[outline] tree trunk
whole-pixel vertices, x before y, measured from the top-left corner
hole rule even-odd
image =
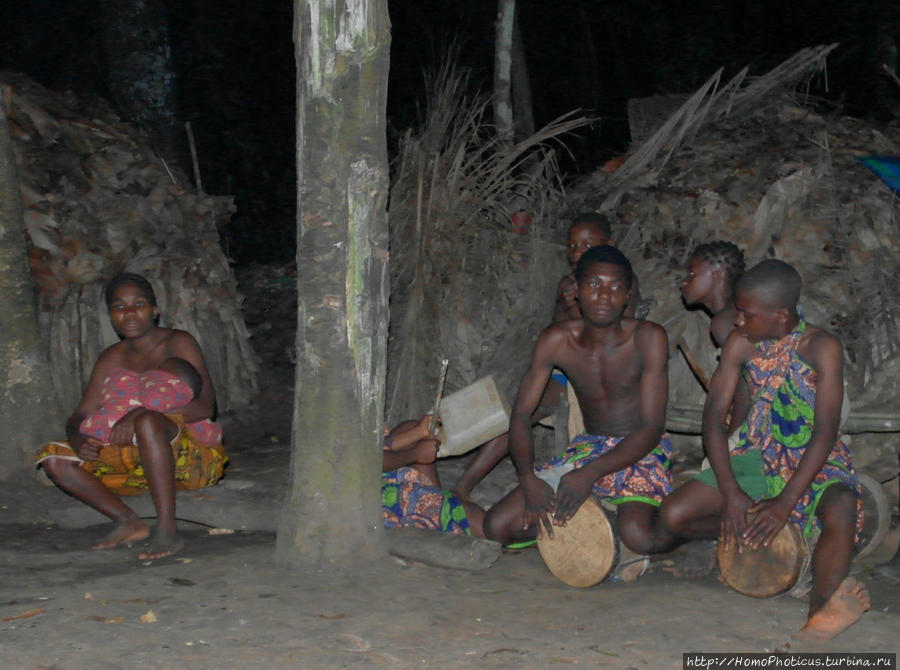
[[[533,116],[533,108],[531,87],[521,27],[521,13],[517,13],[515,17],[512,45],[511,75],[513,107],[513,116],[515,131],[515,141],[520,141],[531,136],[535,133],[535,124]]]
[[[494,81],[494,95],[493,99],[494,123],[498,134],[502,141],[511,145],[514,138],[513,111],[511,101],[511,79],[513,31],[515,16],[515,0],[498,0],[498,13],[496,25],[495,46]]]
[[[15,160],[4,101],[11,98],[0,89],[0,284],[4,288],[0,293],[0,437],[0,481],[22,474],[28,463],[28,457],[42,443],[58,437],[63,433],[63,418],[54,392],[47,353],[39,330],[34,289],[28,262],[27,240]]]
[[[147,133],[160,154],[168,161],[185,167],[189,165],[182,128],[179,124],[177,82],[172,55],[168,22],[163,0],[102,0],[102,34],[107,70],[107,82],[112,99],[125,120],[133,123]]]
[[[292,443],[292,488],[280,518],[275,557],[282,563],[310,570],[354,566],[386,554],[380,500],[388,294],[386,102],[390,36],[387,0],[295,0],[295,49],[297,66],[298,270],[297,360]]]

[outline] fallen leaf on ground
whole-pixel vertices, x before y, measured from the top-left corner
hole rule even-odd
[[[352,645],[356,650],[363,651],[368,651],[373,647],[371,642],[353,634],[345,633],[338,636],[338,640],[344,643]]]
[[[92,621],[95,621],[107,624],[116,624],[125,622],[124,616],[110,617],[104,617],[97,615],[89,615],[85,618]]]
[[[192,587],[196,583],[189,579],[174,577],[167,579],[167,585],[179,586]]]
[[[221,535],[232,534],[235,532],[233,529],[225,528],[211,528],[207,531],[209,535]]]
[[[139,617],[140,623],[153,623],[157,622],[157,618],[155,614],[152,610],[148,610],[147,612]]]
[[[8,617],[3,618],[2,621],[5,622],[33,617],[42,614],[45,610],[41,607],[37,607],[25,611],[20,614]]]

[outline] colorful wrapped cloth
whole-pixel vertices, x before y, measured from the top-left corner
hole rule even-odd
[[[107,445],[102,448],[96,461],[85,461],[77,456],[72,448],[65,442],[52,442],[41,448],[34,459],[36,466],[50,458],[60,458],[81,463],[82,468],[98,477],[108,489],[119,495],[135,495],[149,491],[149,486],[140,461],[139,450],[136,445]],[[199,442],[181,416],[176,414],[165,415],[179,426],[179,431],[172,444],[175,466],[174,478],[177,490],[194,490],[212,486],[222,477],[224,466],[227,460],[223,444],[210,445]]]
[[[619,471],[602,476],[594,482],[593,493],[613,504],[637,501],[659,506],[663,498],[672,491],[671,470],[671,455],[672,447],[670,441],[664,436],[658,445],[639,461]],[[624,437],[599,436],[580,434],[573,439],[564,453],[553,458],[544,465],[535,468],[536,475],[546,480],[559,480],[551,473],[558,471],[566,472],[583,467],[599,457],[609,453]]]
[[[113,368],[103,382],[101,406],[97,413],[85,417],[80,426],[80,432],[108,444],[111,430],[115,423],[129,412],[138,407],[165,413],[184,408],[193,398],[193,393],[189,385],[177,376],[162,370],[151,370],[141,373],[122,368]],[[222,429],[212,421],[206,419],[188,424],[196,440],[207,445],[222,444]]]
[[[382,473],[382,508],[385,528],[408,527],[415,527],[457,534],[471,535],[471,529],[462,500],[451,493],[433,486],[415,469],[408,467],[402,467],[395,470]]]
[[[748,416],[738,433],[738,443],[731,454],[740,456],[758,448],[762,456],[768,498],[778,495],[796,470],[812,434],[817,374],[796,352],[807,323],[801,318],[795,329],[781,340],[765,340],[755,345],[760,354],[745,365],[744,371],[753,399]],[[799,499],[791,513],[790,520],[807,536],[822,525],[815,515],[815,510],[825,490],[832,484],[843,483],[857,494],[857,541],[862,530],[863,510],[860,489],[847,445],[839,439],[828,454],[825,464]]]

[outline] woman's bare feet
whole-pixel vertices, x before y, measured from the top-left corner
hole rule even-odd
[[[114,529],[100,542],[90,547],[94,550],[110,549],[120,544],[124,544],[129,545],[133,542],[143,540],[149,536],[149,527],[142,521],[138,519],[129,519],[118,523]]]
[[[139,560],[153,560],[166,557],[171,556],[178,552],[184,545],[182,538],[176,534],[173,534],[157,531],[154,535],[153,539],[148,543],[145,549],[138,554]]]
[[[864,585],[853,577],[847,577],[841,583],[825,604],[810,616],[806,624],[795,636],[795,640],[805,646],[821,644],[829,640],[858,621],[864,612],[871,608],[870,596]]]

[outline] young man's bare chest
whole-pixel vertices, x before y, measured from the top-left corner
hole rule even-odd
[[[633,333],[629,333],[626,337],[600,344],[594,343],[586,343],[578,338],[571,339],[560,358],[560,365],[581,395],[606,402],[620,400],[639,393],[642,371],[641,356],[635,345]]]

